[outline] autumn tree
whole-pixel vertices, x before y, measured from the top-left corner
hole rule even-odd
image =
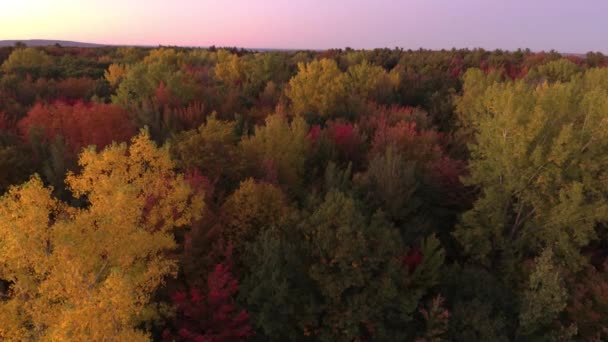
[[[116,94],[112,96],[112,102],[124,106],[134,105],[153,98],[156,90],[161,82],[166,86],[170,94],[176,97],[182,104],[186,104],[194,99],[195,85],[192,79],[176,65],[166,64],[160,61],[146,63],[138,63],[130,66],[124,75],[117,89]]]
[[[469,163],[470,176],[465,183],[478,187],[481,192],[472,209],[463,215],[461,223],[455,234],[468,254],[486,264],[505,263],[517,270],[517,263],[525,254],[534,253],[546,246],[552,249],[556,259],[579,271],[587,263],[580,250],[597,238],[597,227],[608,220],[608,200],[606,193],[605,155],[607,136],[606,123],[608,85],[605,81],[606,69],[590,69],[583,76],[566,83],[544,84],[534,87],[520,80],[492,84],[485,90],[480,90],[481,98],[475,101],[475,114],[464,121],[475,132],[474,143],[470,145],[471,159]]]
[[[184,169],[196,168],[214,183],[219,185],[223,189],[230,189],[238,184],[239,176],[243,169],[241,152],[238,147],[239,138],[236,132],[236,122],[222,121],[215,114],[208,117],[205,123],[197,129],[183,132],[176,136],[171,146],[171,151],[177,162],[178,166]]]
[[[528,80],[542,83],[542,82],[546,81],[550,83],[558,82],[568,82],[572,80],[572,78],[581,73],[581,67],[566,58],[563,58],[558,60],[552,61],[538,66],[530,71],[526,77]]]
[[[255,135],[243,138],[241,145],[244,156],[250,165],[263,180],[277,181],[282,185],[288,186],[295,191],[301,184],[306,159],[309,148],[309,142],[307,138],[308,128],[306,122],[298,116],[289,122],[287,118],[277,113],[268,117],[265,125],[256,127]]]
[[[24,74],[28,73],[35,77],[37,77],[47,72],[46,68],[50,67],[52,60],[45,52],[39,49],[28,47],[30,48],[21,48],[14,50],[6,61],[5,60],[1,67],[3,72],[9,73],[15,73]]]
[[[257,182],[252,179],[247,179],[241,183],[239,188],[232,194],[228,197],[222,206],[220,215],[221,233],[226,243],[230,244],[234,249],[235,261],[238,267],[242,266],[241,256],[246,255],[248,246],[256,237],[260,235],[262,230],[280,224],[287,216],[290,209],[288,205],[287,200],[281,189],[271,184],[263,182]]]
[[[21,186],[13,187],[0,201],[0,274],[0,278],[9,282],[8,297],[0,303],[0,337],[9,340],[147,340],[149,336],[136,328],[153,313],[149,304],[152,292],[161,284],[166,276],[176,275],[177,264],[165,254],[176,247],[172,230],[188,224],[199,216],[202,206],[201,198],[193,198],[191,189],[182,176],[174,172],[167,148],[157,148],[149,139],[144,131],[134,138],[129,146],[114,144],[98,153],[92,147],[82,152],[79,162],[82,170],[79,174],[68,173],[66,184],[76,198],[85,198],[88,204],[81,208],[72,207],[51,197],[51,189],[44,187],[37,175]]]
[[[346,75],[340,71],[335,61],[330,59],[324,59],[305,63],[298,63],[298,72],[289,82],[288,87],[285,92],[286,96],[291,100],[294,112],[297,114],[313,114],[326,117],[342,114],[346,111],[345,107],[347,94]]]
[[[128,70],[126,66],[118,64],[111,64],[108,68],[104,73],[104,77],[112,87],[117,87],[125,76]]]
[[[73,105],[62,102],[56,102],[52,104],[38,104],[32,108],[24,119],[19,122],[19,129],[22,135],[26,137],[30,136],[30,131],[36,127],[42,130],[46,142],[50,142],[58,136],[62,136],[72,152],[77,152],[83,147],[94,145],[101,149],[114,141],[121,142],[127,140],[136,132],[129,119],[128,112],[117,106],[106,104],[99,104],[93,103],[85,104],[80,102]]]
[[[171,295],[173,303],[178,311],[174,321],[174,333],[166,329],[163,335],[163,341],[217,341],[224,342],[245,340],[253,335],[253,330],[249,322],[249,316],[244,309],[239,309],[235,303],[235,296],[238,292],[239,284],[232,274],[229,265],[223,264],[217,264],[209,276],[207,282],[207,288],[203,291],[193,288],[188,291],[177,291]]]
[[[391,100],[393,86],[387,72],[382,67],[371,64],[366,60],[361,63],[349,67],[347,74],[348,78],[347,83],[350,94],[355,97],[356,100],[363,101],[372,100],[381,103],[385,103]]]

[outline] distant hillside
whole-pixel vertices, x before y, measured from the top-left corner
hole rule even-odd
[[[106,44],[99,44],[79,42],[72,41],[54,40],[33,39],[31,40],[0,40],[0,47],[13,46],[18,42],[22,42],[28,46],[34,46],[32,47],[41,46],[46,46],[58,44],[62,46],[69,47],[98,47],[109,46]]]

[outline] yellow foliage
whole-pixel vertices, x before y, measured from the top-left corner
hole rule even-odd
[[[128,71],[126,66],[118,64],[111,64],[108,69],[104,72],[104,76],[107,81],[109,82],[111,86],[115,87],[119,85],[121,80],[123,79],[127,72]]]
[[[307,114],[311,113],[323,116],[330,116],[339,114],[345,110],[345,106],[347,95],[347,76],[341,72],[334,60],[327,59],[323,59],[319,61],[314,61],[306,64],[302,63],[298,63],[298,74],[293,77],[289,82],[289,86],[286,90],[286,95],[292,102],[293,111],[297,114]]]
[[[271,184],[263,182],[257,182],[250,178],[240,183],[239,189],[230,195],[222,207],[222,212],[221,219],[223,226],[223,234],[227,240],[232,242],[237,252],[241,250],[246,243],[251,241],[256,238],[264,227],[271,227],[277,225],[287,216],[289,209],[286,198],[281,189]]]
[[[168,275],[175,275],[177,268],[175,260],[166,259],[166,252],[176,247],[172,230],[200,217],[203,205],[202,198],[195,198],[183,176],[175,174],[167,148],[157,148],[144,132],[133,138],[131,146],[114,144],[98,154],[93,148],[83,151],[79,161],[83,171],[79,174],[68,174],[66,184],[76,197],[84,196],[90,204],[84,208],[74,208],[51,198],[51,189],[45,188],[37,175],[21,186],[11,188],[0,201],[0,278],[13,282],[10,288],[8,300],[0,303],[0,338],[12,340],[91,341],[141,341],[149,339],[146,333],[135,329],[145,314],[150,295]]]
[[[214,73],[215,79],[228,85],[233,85],[243,80],[244,76],[244,72],[238,56],[236,54],[232,54],[224,50],[220,50],[218,53],[218,62],[214,69]]]

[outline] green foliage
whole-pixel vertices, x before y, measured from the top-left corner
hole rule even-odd
[[[390,217],[397,220],[402,220],[406,218],[418,209],[421,206],[420,199],[415,196],[418,185],[415,173],[415,162],[406,160],[403,155],[396,150],[396,148],[391,146],[385,150],[383,154],[376,155],[370,162],[367,172],[359,181],[366,191],[371,197],[371,202],[385,210]]]
[[[530,71],[526,78],[531,81],[543,82],[546,81],[550,83],[559,82],[567,82],[572,81],[574,77],[581,74],[581,68],[576,64],[565,58],[564,58],[540,65],[534,69]]]
[[[0,192],[36,172],[42,177],[9,191],[0,202],[0,279],[0,339],[11,340],[171,340],[171,332],[203,339],[250,335],[239,327],[255,326],[255,340],[284,341],[600,341],[607,338],[608,279],[603,261],[608,240],[608,68],[608,58],[600,53],[564,57],[558,52],[398,49],[257,52],[234,48],[75,48],[56,46],[29,49],[21,45],[0,50]],[[98,147],[109,144],[122,126],[147,128],[161,150],[141,134],[132,145],[113,145],[100,153],[85,149],[77,166],[75,153],[91,139]],[[116,109],[92,119],[85,114],[105,106]],[[156,307],[174,315],[168,323],[155,314]],[[191,222],[183,217],[198,219],[182,230],[170,229]],[[220,327],[207,322],[236,323]],[[218,264],[221,272],[210,272]]]
[[[206,123],[195,130],[185,131],[176,136],[171,145],[171,151],[179,167],[185,170],[195,168],[214,183],[219,185],[223,189],[230,189],[238,179],[243,167],[241,152],[238,147],[239,138],[236,134],[236,122],[220,121],[214,113],[206,119]]]
[[[119,85],[115,95],[112,96],[112,102],[124,106],[141,103],[143,101],[152,99],[155,94],[156,89],[162,84],[166,87],[169,93],[183,103],[187,103],[194,99],[194,85],[192,79],[188,78],[181,70],[176,69],[175,65],[166,64],[159,61],[145,63],[140,63],[130,66]]]
[[[522,309],[520,313],[520,323],[521,333],[525,335],[530,335],[536,333],[546,333],[546,330],[551,328],[551,324],[566,307],[567,303],[568,295],[563,279],[558,268],[553,259],[553,252],[549,249],[545,249],[535,261],[534,268],[530,275],[528,285],[522,297]]]
[[[221,208],[220,221],[222,228],[221,233],[226,243],[229,243],[234,249],[239,258],[241,254],[247,254],[248,245],[252,241],[259,235],[263,234],[264,230],[280,225],[283,220],[287,217],[290,211],[287,201],[281,189],[271,184],[261,182],[257,182],[252,179],[247,179],[241,183],[239,188],[227,198]]]
[[[393,88],[387,72],[382,67],[373,65],[365,60],[361,64],[357,64],[349,67],[347,74],[348,76],[347,83],[350,94],[356,99],[362,101],[373,100],[380,103],[385,103],[390,101],[392,94]]]
[[[303,256],[301,235],[298,231],[293,229],[299,220],[299,216],[293,216],[282,225],[263,230],[252,245],[245,260],[247,267],[251,272],[247,273],[241,287],[240,298],[247,306],[252,315],[256,331],[272,341],[299,340],[306,340],[311,333],[305,326],[306,322],[310,322],[315,319],[314,314],[306,308],[315,302],[314,293],[310,291],[312,284],[306,272],[306,260]]]
[[[35,77],[42,75],[51,64],[53,60],[44,51],[34,48],[21,48],[13,51],[6,61],[5,60],[1,67],[2,71],[8,73],[31,74]]]
[[[486,270],[469,266],[465,267],[454,265],[445,269],[441,275],[440,288],[448,300],[447,304],[450,314],[448,335],[455,341],[469,341],[473,340],[488,341],[508,341],[514,339],[513,326],[517,318],[516,313],[516,294],[493,274]]]
[[[463,119],[464,125],[473,128],[475,142],[468,147],[472,156],[469,164],[470,174],[465,183],[481,188],[481,193],[471,210],[464,214],[455,235],[468,253],[484,263],[499,261],[494,258],[498,253],[514,256],[514,260],[503,262],[516,262],[525,253],[537,251],[545,245],[552,247],[558,260],[562,260],[575,269],[579,269],[585,262],[579,250],[597,237],[596,226],[608,219],[607,184],[604,180],[608,177],[605,171],[608,160],[606,156],[608,132],[605,128],[605,116],[608,111],[608,87],[598,81],[598,71],[589,71],[584,76],[569,83],[544,84],[535,88],[522,81],[495,83],[487,88],[477,103],[477,114]],[[607,75],[605,69],[600,74]]]
[[[301,184],[304,173],[304,168],[309,148],[309,140],[307,139],[308,127],[305,121],[299,117],[294,118],[290,123],[286,117],[277,114],[267,117],[265,126],[257,126],[253,136],[243,138],[241,145],[245,158],[249,163],[249,167],[255,170],[260,177],[272,181],[277,181],[282,185],[289,186],[290,189],[297,191]]]

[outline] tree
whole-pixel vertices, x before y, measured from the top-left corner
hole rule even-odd
[[[8,189],[10,185],[19,183],[25,181],[32,171],[33,167],[31,149],[28,148],[19,143],[19,137],[13,134],[5,133],[0,131],[0,169],[3,170],[0,174],[0,194],[2,194]]]
[[[104,72],[104,77],[112,87],[117,87],[120,83],[127,73],[127,67],[123,65],[117,64],[112,64],[107,68],[109,69]]]
[[[325,117],[334,116],[342,114],[346,111],[345,105],[347,95],[346,78],[345,74],[340,71],[335,61],[330,59],[323,59],[319,61],[313,61],[307,64],[301,63],[298,64],[298,72],[289,82],[285,95],[291,100],[294,113],[299,114],[313,114]]]
[[[243,138],[241,145],[245,158],[260,177],[269,181],[277,181],[282,185],[289,186],[291,190],[298,190],[304,174],[304,168],[309,148],[309,142],[307,138],[308,128],[304,120],[298,116],[289,122],[287,118],[278,114],[267,117],[265,126],[257,126],[253,136]]]
[[[42,50],[34,48],[20,48],[13,51],[7,60],[1,65],[2,71],[7,73],[32,74],[32,76],[37,77],[44,73],[46,68],[50,66],[52,62],[51,58]]]
[[[529,72],[526,78],[531,81],[542,82],[546,81],[550,83],[559,82],[570,82],[574,76],[581,74],[581,68],[576,64],[565,58],[553,61],[538,66]]]
[[[280,224],[288,215],[290,209],[288,205],[287,200],[281,189],[271,184],[263,182],[257,182],[250,178],[242,182],[237,190],[227,198],[221,208],[220,219],[220,223],[222,226],[222,235],[226,243],[233,247],[236,258],[236,266],[241,267],[243,263],[241,257],[246,254],[250,243],[266,229]]]
[[[540,334],[545,335],[551,327],[552,323],[567,306],[568,293],[558,267],[554,264],[553,257],[553,252],[549,249],[545,249],[535,261],[534,268],[529,277],[528,286],[525,290],[522,297],[522,308],[520,312],[520,322],[521,334],[526,335]]]
[[[391,99],[393,88],[387,72],[382,67],[371,64],[365,60],[362,63],[350,66],[347,73],[348,77],[347,81],[350,94],[355,97],[355,99],[362,101],[372,100],[376,102],[385,103]]]
[[[436,284],[439,268],[443,262],[443,254],[436,239],[432,237],[422,242],[423,261],[408,275],[399,258],[405,250],[397,229],[391,226],[379,212],[368,218],[364,217],[357,208],[357,204],[352,198],[332,190],[319,205],[309,214],[301,226],[306,242],[305,260],[309,260],[308,275],[312,281],[317,298],[316,303],[311,303],[307,310],[314,313],[315,320],[303,326],[318,339],[330,341],[340,340],[349,341],[359,338],[402,340],[410,332],[406,323],[410,321],[419,301],[428,288]]]
[[[515,271],[523,255],[535,254],[540,248],[551,247],[557,260],[578,271],[587,263],[580,250],[597,238],[597,225],[608,221],[608,201],[605,177],[608,131],[604,129],[608,104],[608,85],[605,80],[607,70],[593,69],[567,83],[544,84],[534,88],[522,80],[495,83],[482,92],[475,115],[463,120],[475,132],[474,143],[470,145],[471,158],[469,164],[470,176],[465,179],[465,184],[478,187],[481,192],[472,209],[465,213],[455,234],[468,254],[487,264],[500,264]]]
[[[172,231],[198,218],[203,205],[201,198],[192,198],[192,191],[181,175],[174,173],[167,148],[157,148],[149,139],[146,132],[142,132],[132,140],[131,145],[113,145],[98,153],[92,147],[82,153],[79,161],[82,171],[78,174],[69,173],[65,182],[76,198],[86,198],[87,205],[82,208],[72,207],[51,197],[51,189],[45,188],[37,175],[21,186],[14,187],[0,199],[0,268],[0,278],[9,282],[8,298],[0,303],[0,337],[11,340],[29,339],[34,340],[147,340],[146,333],[135,328],[153,312],[148,305],[152,294],[166,276],[176,275],[177,264],[165,254],[176,247]]]
[[[29,137],[33,128],[38,128],[43,130],[45,142],[50,142],[59,136],[63,137],[71,152],[76,153],[82,148],[92,144],[101,149],[114,141],[119,142],[126,141],[135,134],[135,130],[125,109],[109,104],[101,104],[93,103],[85,104],[80,102],[73,105],[61,102],[56,102],[52,104],[37,104],[29,111],[26,117],[19,122],[19,130],[23,136]]]
[[[206,291],[202,293],[196,289],[191,289],[187,292],[179,291],[172,294],[172,300],[177,310],[177,317],[175,317],[174,327],[177,332],[176,336],[172,336],[171,332],[167,329],[163,334],[163,340],[170,341],[216,341],[220,342],[241,341],[253,336],[253,330],[249,322],[249,316],[244,309],[239,310],[233,300],[239,289],[238,281],[233,277],[227,264],[217,264],[208,278]]]
[[[230,189],[238,184],[239,176],[243,169],[241,152],[238,148],[239,137],[236,132],[236,122],[220,121],[214,113],[207,118],[206,122],[197,129],[183,132],[178,135],[171,146],[172,155],[176,158],[178,166],[184,169],[196,168],[204,175],[223,190]]]
[[[124,106],[134,105],[153,98],[158,87],[162,82],[166,87],[169,93],[179,99],[181,104],[186,104],[192,101],[194,97],[195,87],[193,79],[174,65],[166,64],[159,61],[148,63],[137,63],[129,67],[117,88],[116,95],[112,96],[112,102],[119,105]]]
[[[420,199],[416,194],[416,190],[420,185],[415,175],[416,167],[415,162],[408,161],[403,154],[399,153],[397,149],[390,147],[383,153],[375,156],[370,162],[367,172],[358,178],[360,185],[365,189],[367,194],[370,198],[370,202],[377,207],[383,208],[390,217],[395,220],[403,220],[416,211],[421,205]]]

